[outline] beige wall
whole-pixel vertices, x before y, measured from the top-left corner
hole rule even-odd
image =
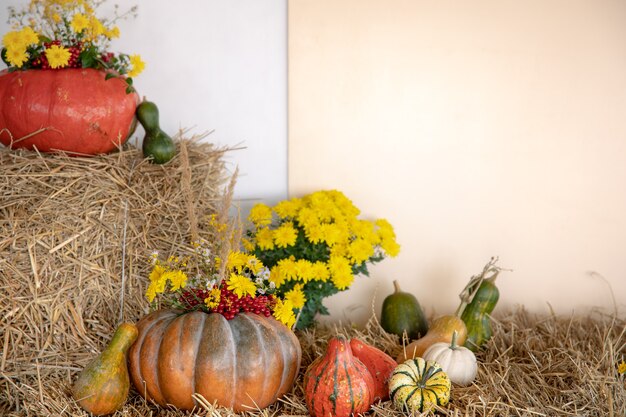
[[[398,279],[403,287],[415,294],[427,313],[448,314],[458,305],[457,295],[471,275],[480,271],[491,255],[500,255],[500,265],[515,270],[500,276],[501,308],[522,304],[532,311],[544,311],[550,304],[559,314],[594,306],[612,307],[610,286],[621,310],[626,305],[626,0],[472,0],[466,1],[404,0],[290,0],[289,7],[289,190],[291,197],[319,189],[335,188],[344,191],[368,217],[387,217],[396,228],[402,254],[375,267],[371,278],[360,277],[350,291],[331,298],[332,319],[347,318],[362,323],[369,315],[374,294],[377,314],[383,297],[392,291],[391,279]],[[589,272],[597,271],[606,281]]]

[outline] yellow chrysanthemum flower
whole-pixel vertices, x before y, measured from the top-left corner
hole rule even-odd
[[[94,40],[98,37],[104,35],[106,28],[98,18],[92,15],[89,19],[88,24],[88,28],[90,35],[91,39]]]
[[[293,198],[293,199],[282,201],[277,204],[274,208],[274,212],[281,218],[292,218],[296,217],[299,211],[302,206],[302,201],[297,198]]]
[[[381,247],[389,256],[394,257],[398,255],[400,251],[400,246],[394,239],[390,238],[388,239],[383,239],[381,243]]]
[[[370,243],[360,237],[351,242],[348,248],[348,252],[351,260],[354,264],[360,264],[366,261],[374,255],[374,247]]]
[[[23,38],[21,32],[17,31],[10,31],[3,36],[3,45],[9,50],[18,50],[25,49]]]
[[[204,303],[209,309],[213,309],[219,306],[220,301],[221,297],[221,292],[218,288],[214,288],[209,291],[209,293],[208,297],[204,299]]]
[[[291,280],[297,278],[297,262],[291,256],[290,258],[282,259],[276,264],[280,269],[281,274],[285,280]]]
[[[39,43],[39,38],[38,34],[30,27],[28,26],[23,28],[20,32],[20,36],[24,46],[28,46]]]
[[[335,190],[331,190],[326,193],[334,200],[339,210],[347,217],[356,217],[360,214],[360,210],[355,206],[352,201],[345,196],[342,192]]]
[[[340,228],[335,224],[323,224],[320,226],[323,236],[323,240],[327,245],[332,246],[341,241],[342,239],[342,232]]]
[[[58,45],[52,45],[50,48],[46,49],[45,54],[49,64],[51,68],[55,69],[58,68],[62,68],[68,65],[71,54],[68,49]]]
[[[311,280],[315,277],[313,268],[313,264],[309,261],[305,259],[299,259],[295,264],[295,273],[297,278],[305,283]]]
[[[622,360],[620,364],[618,366],[618,373],[621,374],[626,374],[626,361]]]
[[[352,268],[349,260],[343,257],[331,256],[328,262],[328,268],[330,272],[332,282],[339,290],[343,290],[347,288],[352,284],[354,277],[352,273]]]
[[[273,283],[277,287],[275,288],[280,288],[285,282],[285,276],[280,266],[276,265],[277,266],[272,267],[270,271],[270,274],[269,281]]]
[[[187,275],[183,271],[179,270],[175,270],[173,271],[167,271],[164,275],[165,279],[169,280],[170,284],[170,291],[173,292],[185,287],[187,282]]]
[[[25,48],[10,48],[12,49],[7,48],[6,53],[6,58],[9,63],[13,66],[21,68],[25,62],[27,62],[29,56]]]
[[[344,272],[345,273],[334,274],[330,277],[333,283],[339,290],[344,290],[350,287],[354,280],[354,277],[352,273],[348,273]]]
[[[251,209],[248,218],[248,220],[252,222],[257,227],[261,226],[265,226],[271,224],[272,218],[272,211],[270,207],[262,203],[256,203]]]
[[[291,301],[278,299],[275,307],[274,308],[273,316],[279,321],[286,325],[289,329],[294,325],[296,318],[293,309],[294,307]]]
[[[74,15],[70,24],[71,29],[76,33],[79,34],[89,27],[90,22],[88,18],[84,15],[80,13],[78,13]]]
[[[234,270],[241,274],[242,269],[246,264],[248,259],[248,255],[238,251],[231,251],[228,255],[227,259],[226,268],[227,270],[232,271]]]
[[[246,267],[255,275],[257,275],[261,270],[264,266],[263,264],[256,256],[252,255],[248,255],[246,262]]]
[[[162,266],[157,264],[153,268],[149,276],[150,284],[146,292],[146,296],[151,303],[157,294],[163,293],[167,282],[166,271]]]
[[[120,34],[120,31],[119,27],[116,26],[111,29],[106,31],[105,36],[109,39],[114,39],[119,38]]]
[[[231,273],[228,281],[227,282],[227,289],[232,291],[236,294],[239,299],[247,295],[255,297],[256,293],[256,287],[254,283],[247,277],[239,274]]]
[[[305,235],[308,241],[314,244],[321,243],[324,238],[323,230],[319,223],[309,224],[304,226]]]
[[[127,75],[132,78],[140,74],[145,68],[145,62],[141,59],[140,55],[135,54],[137,55],[132,55],[128,58],[130,58],[130,63],[132,67],[130,71],[129,71]]]
[[[274,249],[274,241],[273,234],[272,230],[266,228],[262,228],[257,231],[255,236],[257,245],[261,250],[270,250]]]
[[[299,284],[294,286],[294,288],[287,292],[286,292],[284,297],[285,301],[290,301],[293,305],[294,308],[301,309],[304,305],[306,301],[306,297],[302,289],[302,285]]]
[[[163,268],[160,264],[156,264],[153,268],[149,276],[151,283],[157,282],[161,280],[163,275],[166,271],[164,267]]]
[[[322,281],[326,281],[329,279],[330,275],[327,264],[325,262],[317,261],[312,266],[312,272],[314,279],[315,280]]]
[[[279,227],[273,232],[273,236],[275,244],[279,247],[284,248],[295,245],[297,239],[298,233],[291,222],[286,222]]]
[[[319,220],[316,214],[312,209],[307,207],[303,207],[299,212],[297,217],[297,221],[302,225],[311,226],[315,224],[319,224]]]

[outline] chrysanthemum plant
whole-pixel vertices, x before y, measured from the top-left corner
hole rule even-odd
[[[381,219],[373,221],[358,219],[360,212],[343,193],[334,190],[316,192],[301,198],[294,198],[280,202],[272,207],[261,203],[254,206],[249,213],[250,226],[243,247],[270,268],[270,283],[275,285],[277,293],[293,305],[297,316],[297,328],[302,329],[314,325],[316,314],[329,314],[322,299],[350,288],[356,274],[368,275],[368,264],[374,264],[389,256],[396,256],[400,249],[392,226],[387,220]]]
[[[208,242],[195,243],[193,252],[185,257],[171,256],[163,261],[156,252],[151,255],[152,269],[149,277],[150,283],[146,292],[146,298],[156,307],[170,307],[186,311],[201,311],[221,314],[228,320],[233,319],[238,314],[244,312],[274,317],[289,327],[293,327],[296,319],[292,303],[275,294],[277,286],[269,280],[270,272],[255,255],[235,250],[230,250],[231,245],[217,239],[212,244]],[[210,224],[224,232],[226,225],[220,222],[213,216]]]
[[[1,56],[10,71],[36,69],[90,68],[107,71],[106,78],[121,77],[128,83],[127,91],[132,92],[133,78],[143,71],[145,64],[139,55],[117,54],[109,51],[110,41],[120,36],[120,31],[116,23],[121,19],[136,12],[136,6],[122,14],[118,13],[118,9],[115,5],[115,16],[111,19],[101,19],[96,16],[96,10],[107,0],[32,0],[22,11],[9,6],[9,21],[13,30],[3,35]]]

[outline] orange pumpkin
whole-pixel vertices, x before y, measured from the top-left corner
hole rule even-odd
[[[383,351],[358,339],[350,339],[350,345],[353,355],[363,363],[371,374],[373,378],[375,388],[374,391],[374,400],[379,400],[386,401],[389,397],[388,379],[397,366],[397,362]]]
[[[366,366],[353,355],[349,342],[345,337],[340,336],[330,339],[326,352],[311,363],[304,374],[304,390],[306,406],[312,417],[348,417],[367,412],[373,403],[376,387],[374,380]]]
[[[71,154],[81,154],[92,155],[110,152],[125,143],[134,130],[136,122],[135,111],[139,98],[135,91],[127,94],[125,81],[119,78],[105,79],[106,73],[92,69],[64,69],[60,70],[33,70],[9,72],[5,71],[0,73],[0,142],[12,148],[36,148],[42,152],[65,151]]]
[[[129,352],[129,367],[132,381],[138,392],[146,398],[164,406],[170,404],[182,410],[191,410],[195,405],[191,394],[198,393],[209,401],[225,407],[231,407],[237,412],[247,410],[251,407],[265,408],[291,389],[298,373],[301,360],[301,348],[298,340],[291,330],[273,318],[250,313],[241,313],[231,320],[226,320],[222,315],[215,313],[210,314],[198,311],[186,313],[176,310],[159,310],[141,319],[137,324],[139,335]]]

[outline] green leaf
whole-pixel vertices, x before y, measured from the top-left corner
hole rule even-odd
[[[113,73],[107,73],[105,76],[105,80],[108,80],[112,78],[114,78],[117,76]]]

